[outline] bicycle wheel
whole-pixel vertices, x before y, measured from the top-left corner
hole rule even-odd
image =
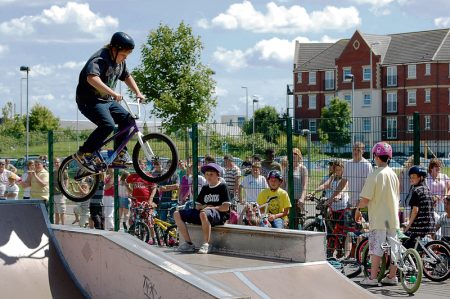
[[[423,265],[424,275],[429,279],[433,281],[440,282],[446,280],[450,275],[450,247],[442,241],[429,241],[425,246],[426,250],[421,251],[421,256]],[[431,251],[436,256],[429,256],[426,251]]]
[[[324,232],[325,230],[323,226],[324,225],[322,225],[316,221],[313,221],[306,223],[303,229],[304,230],[309,231]],[[308,220],[309,219],[305,220],[308,221]]]
[[[169,247],[178,246],[179,242],[179,238],[178,234],[177,227],[176,225],[170,225],[166,230],[164,236],[165,245]]]
[[[343,266],[342,271],[343,274],[349,278],[352,278],[357,276],[362,272],[362,268],[360,263],[354,259],[348,259],[346,260],[342,260],[341,262]]]
[[[366,277],[370,277],[371,273],[371,266],[372,268],[369,252],[369,246],[368,242],[367,242],[362,251],[362,257],[361,264],[363,272]],[[385,275],[386,269],[386,265],[388,264],[387,259],[385,254],[381,259],[380,268],[377,277],[378,282],[381,282]]]
[[[362,263],[362,253],[364,248],[368,243],[368,238],[366,237],[364,237],[358,244],[355,250],[355,259],[360,263]]]
[[[149,228],[145,223],[141,222],[136,222],[138,223],[133,223],[133,225],[129,228],[128,233],[147,243],[148,243],[150,236],[150,232]]]
[[[142,137],[143,145],[143,148],[138,140],[134,148],[132,160],[133,160],[133,165],[136,172],[142,178],[150,182],[156,183],[164,181],[170,178],[176,170],[178,161],[178,154],[175,145],[171,139],[164,134],[156,133],[152,133]],[[145,169],[141,169],[139,165],[139,160],[145,160],[152,165],[155,161],[159,161],[162,167],[162,171],[159,176],[151,176]]]
[[[419,254],[415,249],[410,248],[401,256],[404,270],[399,268],[400,276],[401,283],[403,288],[407,293],[411,294],[416,292],[419,288],[422,280],[423,268],[422,261]]]
[[[165,242],[164,241],[164,230],[155,222],[154,226],[153,226],[155,233],[156,241],[158,246],[163,246]]]
[[[99,179],[98,174],[93,174],[86,171],[79,164],[79,163],[70,156],[63,160],[58,170],[57,176],[57,180],[60,191],[69,199],[75,202],[83,202],[87,200],[93,196],[97,190],[99,183]]]

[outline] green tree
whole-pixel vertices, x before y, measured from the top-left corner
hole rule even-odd
[[[276,143],[277,141],[277,137],[281,134],[283,126],[283,121],[274,107],[270,106],[266,106],[262,108],[257,110],[256,110],[254,114],[255,124],[255,133],[261,133],[266,141]],[[251,135],[253,132],[253,118],[244,123],[243,130],[247,135]]]
[[[141,91],[146,97],[148,102],[153,102],[154,106],[152,113],[162,120],[162,125],[170,132],[189,126],[193,123],[205,123],[217,104],[216,99],[213,95],[216,82],[211,78],[214,73],[211,69],[200,62],[203,46],[199,37],[193,37],[192,28],[182,22],[176,29],[172,29],[166,25],[161,24],[157,29],[149,33],[146,44],[141,48],[141,64],[133,71],[133,75]]]
[[[59,118],[55,117],[49,109],[41,105],[37,104],[33,106],[30,112],[29,119],[29,127],[30,131],[37,131],[44,132],[52,130],[57,130],[59,127]]]
[[[13,102],[7,102],[3,108],[2,106],[2,118],[3,116],[2,126],[0,126],[0,133],[5,134],[3,135],[10,136],[15,138],[19,138],[25,135],[25,131],[26,131],[24,123],[22,118],[18,115],[13,115]]]
[[[351,142],[351,133],[350,129],[351,119],[351,113],[350,108],[347,102],[338,98],[334,98],[330,103],[329,107],[324,107],[322,110],[321,119],[319,129],[319,135],[322,142],[329,142],[335,147],[340,147],[345,145]]]

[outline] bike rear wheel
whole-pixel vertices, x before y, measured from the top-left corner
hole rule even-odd
[[[362,253],[362,257],[361,264],[363,272],[366,277],[370,277],[371,275],[371,262],[369,252],[369,246],[368,241],[367,243],[364,247]],[[387,264],[388,264],[386,255],[384,255],[381,259],[380,268],[377,277],[378,282],[381,282],[385,275]]]
[[[98,174],[93,174],[85,170],[76,160],[69,156],[62,161],[57,174],[57,180],[59,188],[62,193],[66,197],[71,200],[75,202],[83,202],[87,200],[93,196],[97,190],[99,183],[99,179]]]
[[[423,272],[425,276],[429,279],[433,281],[440,282],[446,280],[450,275],[450,247],[445,243],[441,241],[435,240],[436,241],[431,241],[426,244],[425,247],[427,250],[433,252],[437,257],[429,256],[425,250],[421,252],[421,256],[423,264]]]
[[[164,239],[165,245],[169,247],[178,246],[179,242],[179,238],[178,234],[177,227],[176,225],[170,225],[166,230],[164,235]]]
[[[358,244],[355,250],[355,259],[360,263],[362,263],[362,255],[364,247],[368,244],[368,238],[366,237],[364,237]]]
[[[142,222],[139,222],[135,223],[129,228],[128,233],[147,243],[149,243],[148,242],[150,238],[150,230],[148,226],[144,223]]]
[[[415,249],[410,248],[406,250],[406,252],[402,256],[404,270],[399,268],[400,276],[401,283],[403,288],[407,293],[411,294],[416,292],[419,288],[422,280],[423,268],[421,257]]]
[[[132,160],[135,171],[142,178],[150,182],[156,183],[164,181],[170,178],[176,170],[178,161],[178,154],[174,143],[168,136],[158,133],[152,133],[142,137],[143,145],[142,147],[138,140],[134,148]],[[150,175],[145,169],[141,169],[139,165],[139,160],[145,160],[148,166],[154,167],[153,166],[154,161],[159,161],[162,167],[162,172],[157,176]],[[149,154],[151,154],[150,160],[149,158]]]
[[[342,260],[341,262],[343,266],[342,271],[343,274],[349,278],[353,278],[357,276],[362,272],[362,268],[360,263],[354,259],[350,259],[352,260]]]

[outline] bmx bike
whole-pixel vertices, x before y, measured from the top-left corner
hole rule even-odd
[[[178,154],[174,142],[166,135],[159,133],[152,133],[145,135],[138,128],[136,121],[140,116],[140,104],[123,101],[133,120],[129,125],[106,140],[102,144],[97,150],[93,152],[87,169],[71,156],[68,157],[63,160],[58,170],[57,181],[61,191],[67,198],[75,202],[81,202],[85,201],[93,196],[98,188],[99,180],[99,174],[106,171],[108,168],[121,169],[126,168],[126,166],[118,165],[114,165],[113,162],[118,155],[135,135],[137,140],[132,153],[132,162],[134,169],[139,176],[147,181],[155,183],[161,182],[171,177],[176,170],[178,159]],[[139,166],[139,160],[145,160],[148,166],[152,167],[155,161],[166,162],[162,171],[158,176],[153,176]],[[109,155],[105,157],[101,154],[101,150],[104,146],[122,135],[126,135],[122,143]],[[137,105],[137,113],[133,112],[129,105]]]

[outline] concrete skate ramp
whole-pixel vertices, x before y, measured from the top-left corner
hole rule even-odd
[[[40,201],[21,200],[17,201],[0,201],[0,264],[0,298],[32,298],[36,299],[61,298],[67,299],[78,298],[90,298],[80,288],[69,269],[54,238],[53,232],[49,228],[50,224],[44,204]]]

